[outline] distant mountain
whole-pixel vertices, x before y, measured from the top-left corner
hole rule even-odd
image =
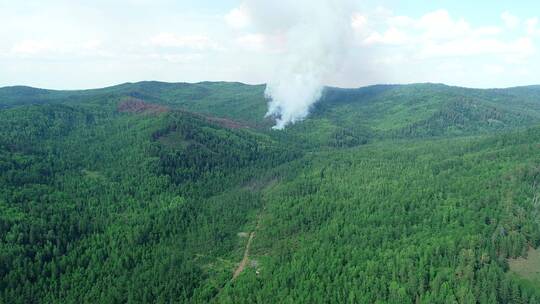
[[[317,124],[324,125],[327,130],[318,130],[317,126],[312,132],[323,132],[334,129],[330,132],[362,131],[385,136],[426,136],[459,135],[506,130],[532,125],[540,121],[540,86],[519,87],[506,89],[491,89],[485,90],[454,87],[438,84],[415,84],[411,85],[380,85],[354,89],[326,88],[322,98],[314,107],[312,115],[304,122],[312,128]],[[101,89],[74,91],[60,91],[37,89],[26,87],[10,87],[0,88],[0,106],[7,107],[25,104],[99,102],[100,99],[109,98],[116,100],[126,97],[134,97],[148,102],[229,119],[262,127],[269,127],[272,121],[264,118],[266,107],[266,101],[264,97],[264,85],[247,85],[239,83],[214,82],[190,83],[167,83],[151,81],[129,83]],[[300,124],[290,129],[302,129],[304,134],[307,129]]]

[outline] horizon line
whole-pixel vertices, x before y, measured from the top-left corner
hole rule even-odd
[[[99,87],[86,88],[68,89],[51,89],[43,87],[34,86],[21,84],[22,85],[10,85],[0,86],[0,90],[11,88],[26,88],[49,91],[70,91],[74,92],[81,91],[87,91],[107,89],[125,85],[130,85],[144,83],[150,83],[152,82],[164,84],[185,84],[194,85],[208,83],[217,83],[238,84],[248,86],[264,86],[268,83],[249,83],[238,81],[228,81],[224,80],[204,81],[191,82],[181,81],[176,82],[155,80],[141,80],[139,81],[131,81],[110,85]],[[448,84],[440,82],[413,82],[409,83],[381,83],[357,86],[353,87],[342,86],[324,85],[324,88],[342,89],[349,90],[359,89],[380,86],[401,86],[424,85],[440,85],[448,87],[476,90],[499,90],[531,87],[540,86],[540,84],[528,84],[504,87],[489,87],[485,88],[479,87],[472,87]]]

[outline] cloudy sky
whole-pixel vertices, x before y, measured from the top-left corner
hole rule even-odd
[[[23,85],[61,89],[92,88],[143,80],[179,81],[194,82],[208,80],[239,81],[249,83],[266,83],[278,60],[290,51],[278,31],[260,26],[241,0],[38,0],[0,0],[0,86]],[[378,1],[352,0],[354,4],[346,18],[351,30],[345,53],[336,71],[325,77],[325,84],[347,87],[355,87],[380,83],[438,82],[469,87],[504,87],[540,83],[540,5],[538,1],[484,1],[382,0]],[[283,19],[283,11],[269,9],[267,14],[279,24]]]

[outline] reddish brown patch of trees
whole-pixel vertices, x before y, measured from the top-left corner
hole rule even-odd
[[[165,106],[156,104],[148,103],[140,99],[134,98],[127,98],[118,105],[118,111],[124,113],[130,113],[143,114],[141,113],[150,114],[158,114],[168,112],[170,109]]]

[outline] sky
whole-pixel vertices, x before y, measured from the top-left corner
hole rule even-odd
[[[128,82],[155,80],[172,82],[237,81],[254,84],[269,82],[277,64],[291,51],[279,31],[279,24],[285,19],[283,10],[268,9],[266,18],[276,21],[273,27],[261,26],[242,0],[39,0],[0,0],[0,86],[23,85],[56,89],[78,89],[102,87]],[[373,84],[431,82],[482,88],[540,84],[540,2],[531,0],[513,1],[412,0],[408,1],[386,0],[375,1],[347,0],[350,4],[344,21],[350,27],[346,47],[338,66],[324,77],[324,84],[342,87],[359,87]],[[312,0],[310,6],[326,0]],[[278,7],[282,1],[272,0]]]

